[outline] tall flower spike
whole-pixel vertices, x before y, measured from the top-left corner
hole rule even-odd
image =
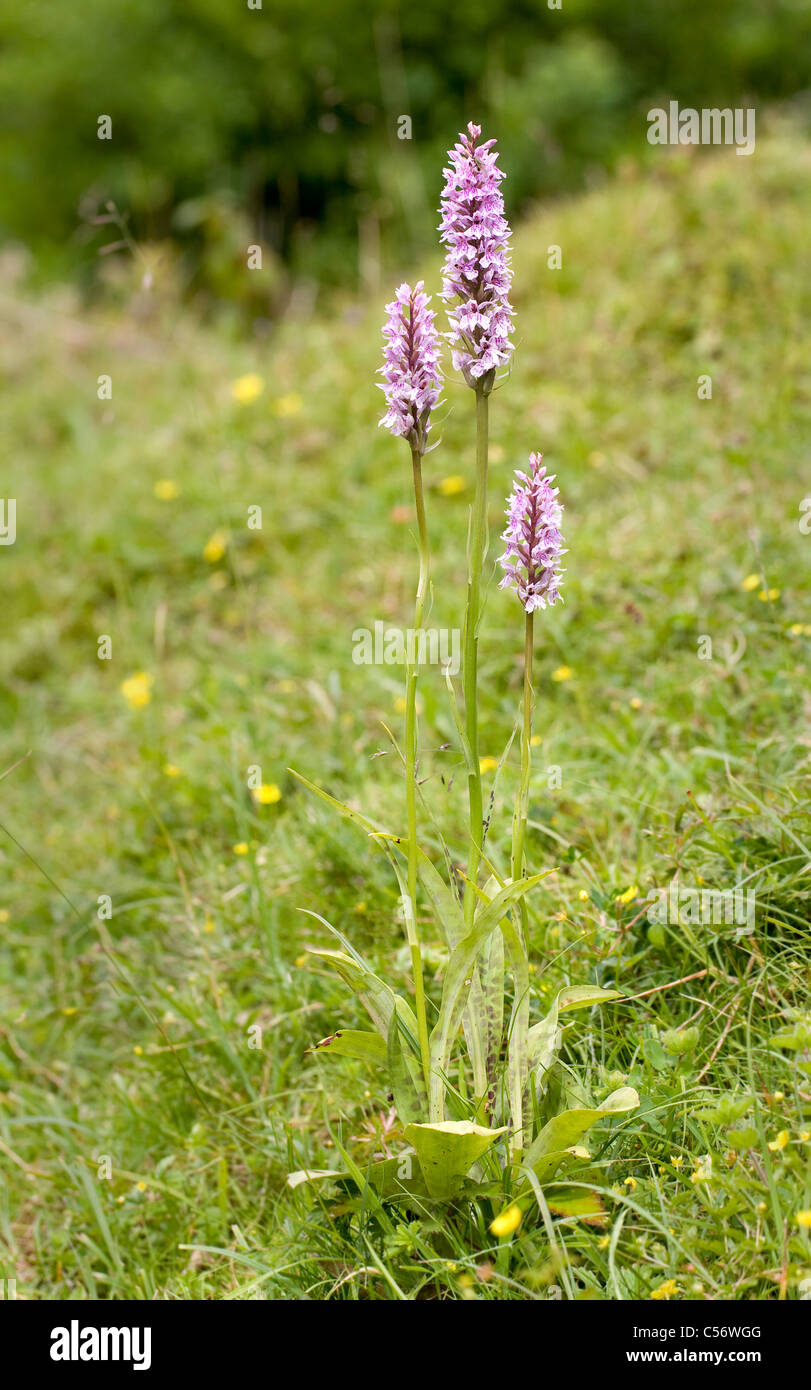
[[[393,435],[405,438],[420,455],[425,452],[430,425],[430,412],[438,404],[441,374],[438,333],[435,327],[435,314],[429,307],[431,298],[424,293],[424,282],[419,281],[413,289],[405,282],[397,289],[395,299],[386,306],[387,318],[382,331],[385,342],[383,367],[377,370],[385,380],[378,385],[385,395],[388,410],[378,423],[387,427]]]
[[[527,613],[553,605],[560,597],[559,586],[562,574],[560,559],[564,553],[560,525],[563,508],[557,500],[559,489],[551,487],[555,474],[547,477],[541,454],[533,453],[530,457],[530,475],[518,471],[507,511],[508,524],[502,535],[506,550],[499,560],[506,574],[498,587],[513,587]]]
[[[447,313],[452,330],[446,335],[451,345],[454,369],[462,371],[468,384],[475,387],[483,377],[485,390],[491,387],[495,369],[508,363],[513,347],[510,337],[514,312],[508,298],[512,277],[507,250],[511,232],[505,216],[500,184],[505,174],[497,166],[498,153],[493,153],[494,140],[476,144],[482,128],[472,123],[449,153],[450,168],[444,170],[445,184],[441,201],[441,240],[447,247],[441,298],[448,304],[461,301]]]

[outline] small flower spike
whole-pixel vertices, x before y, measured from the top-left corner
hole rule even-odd
[[[430,427],[430,413],[438,402],[441,375],[438,334],[434,323],[435,315],[430,308],[430,297],[424,293],[424,283],[420,280],[413,289],[406,283],[397,288],[395,299],[386,306],[387,319],[382,331],[385,342],[383,367],[378,369],[384,380],[379,386],[385,395],[387,411],[378,424],[387,427],[394,436],[404,437],[419,454],[424,454]]]
[[[560,526],[563,507],[557,500],[559,489],[551,487],[555,475],[547,477],[541,454],[534,453],[530,455],[530,474],[516,471],[514,487],[507,511],[508,524],[502,535],[506,550],[499,560],[506,574],[498,587],[513,587],[527,613],[553,605],[560,597],[559,586],[562,574],[560,559],[563,554]]]

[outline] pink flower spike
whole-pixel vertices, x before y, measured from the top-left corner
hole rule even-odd
[[[507,548],[499,561],[506,574],[498,587],[511,587],[515,589],[527,613],[553,605],[561,596],[559,590],[562,573],[559,560],[564,553],[560,525],[563,508],[557,500],[559,489],[551,487],[555,475],[547,476],[541,454],[533,453],[529,457],[530,475],[517,471],[512,495],[507,509],[508,525],[501,537]]]
[[[470,122],[467,136],[460,134],[459,141],[449,153],[450,167],[444,171],[445,183],[441,203],[441,240],[447,247],[441,298],[448,304],[458,303],[448,313],[451,330],[446,336],[451,345],[454,369],[461,370],[468,384],[475,387],[480,381],[489,391],[497,367],[505,366],[514,348],[510,340],[514,312],[508,298],[512,279],[507,247],[511,235],[499,186],[505,174],[497,166],[498,153],[493,153],[494,139],[477,144],[482,128]]]
[[[429,307],[431,298],[424,293],[424,282],[419,281],[413,289],[405,282],[397,289],[395,299],[386,306],[387,318],[382,331],[385,342],[383,367],[377,370],[385,380],[378,385],[385,395],[387,411],[378,424],[388,428],[393,435],[404,438],[422,455],[425,451],[430,425],[430,413],[438,402],[441,373],[439,350],[439,336],[435,327],[435,315]]]

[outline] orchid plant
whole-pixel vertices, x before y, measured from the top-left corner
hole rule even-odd
[[[358,1059],[379,1068],[396,1107],[408,1149],[360,1171],[345,1151],[346,1170],[290,1175],[291,1185],[331,1178],[373,1189],[383,1200],[446,1202],[477,1194],[519,1205],[564,1168],[589,1156],[578,1142],[596,1120],[625,1113],[640,1104],[636,1091],[624,1086],[593,1107],[571,1090],[554,1067],[562,1045],[563,1015],[619,997],[617,992],[590,985],[562,987],[544,1018],[531,1022],[528,900],[552,868],[532,873],[526,851],[531,770],[535,614],[561,601],[562,506],[539,453],[530,453],[528,471],[517,470],[507,508],[501,587],[513,589],[524,612],[524,680],[520,715],[520,775],[514,804],[509,871],[502,873],[487,855],[479,743],[478,656],[488,538],[488,411],[497,371],[508,367],[513,351],[509,238],[494,140],[480,142],[481,128],[472,122],[449,154],[441,203],[441,240],[446,248],[441,297],[447,306],[452,364],[474,393],[476,429],[475,483],[470,521],[461,712],[449,671],[444,675],[467,774],[466,871],[438,868],[419,836],[417,685],[419,643],[409,643],[403,759],[406,788],[406,833],[382,827],[297,774],[298,779],[381,847],[398,879],[410,957],[414,1002],[379,976],[339,930],[316,913],[338,948],[310,947],[313,957],[333,968],[358,998],[371,1019],[372,1030],[339,1029],[317,1045],[318,1053]],[[421,630],[429,588],[429,549],[422,471],[431,425],[441,392],[440,337],[424,283],[400,285],[386,311],[382,384],[387,409],[379,423],[410,447],[419,558],[414,627]],[[446,953],[439,1001],[426,993],[418,912],[418,895],[442,933]]]

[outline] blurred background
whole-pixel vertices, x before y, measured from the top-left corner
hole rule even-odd
[[[645,160],[645,114],[652,104],[737,106],[790,103],[802,124],[808,115],[811,74],[811,6],[804,0],[568,0],[557,10],[542,0],[416,0],[404,5],[376,0],[273,0],[259,10],[241,0],[98,0],[41,0],[7,9],[0,20],[0,104],[2,108],[0,234],[29,248],[35,276],[75,276],[88,289],[97,289],[115,252],[97,254],[132,235],[146,264],[171,273],[184,297],[241,305],[257,325],[275,317],[292,302],[308,306],[334,287],[376,291],[392,264],[409,264],[432,247],[442,157],[456,131],[473,115],[495,130],[509,155],[511,216],[517,217],[529,202],[590,186],[628,157]],[[244,274],[247,245],[262,246],[262,276]],[[127,232],[98,218],[110,200],[127,220]],[[398,117],[412,120],[412,139],[398,139]],[[112,117],[111,139],[97,138],[101,115]]]

